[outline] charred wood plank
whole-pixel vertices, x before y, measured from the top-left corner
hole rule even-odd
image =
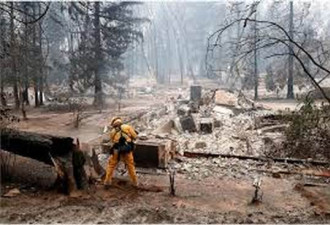
[[[215,158],[219,157],[230,158],[236,158],[244,160],[248,160],[248,159],[252,160],[261,161],[265,161],[272,160],[276,162],[291,163],[299,163],[297,164],[308,163],[313,165],[317,165],[326,166],[330,164],[330,162],[320,161],[305,159],[285,158],[269,158],[253,156],[240,155],[226,154],[209,153],[195,152],[185,151],[184,154],[185,157],[194,158],[202,157],[203,158]]]
[[[309,169],[311,170],[281,170],[277,171],[267,170],[258,169],[255,171],[261,172],[275,174],[275,175],[278,174],[295,175],[307,175],[312,176],[323,177],[330,178],[330,170],[325,170],[321,171],[313,170]]]

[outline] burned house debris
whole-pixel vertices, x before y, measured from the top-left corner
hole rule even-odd
[[[260,223],[330,223],[330,118],[329,35],[326,28],[330,4],[325,3],[319,8],[316,3],[284,2],[160,2],[0,2],[0,163],[1,168],[0,211],[2,223]]]

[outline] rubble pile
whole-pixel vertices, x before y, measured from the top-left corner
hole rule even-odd
[[[264,172],[266,176],[267,175],[279,178],[278,176],[282,175],[278,172],[284,170],[293,171],[297,171],[303,169],[304,165],[295,164],[279,163],[271,162],[271,161],[267,163],[258,161],[250,160],[241,160],[234,158],[229,159],[220,157],[211,159],[203,158],[180,158],[181,162],[174,165],[178,173],[184,174],[187,179],[197,180],[201,180],[209,177],[220,178],[224,178],[224,177],[240,179],[242,178],[247,179],[254,180],[256,176],[260,175],[260,172]],[[265,171],[271,171],[271,173],[265,173]]]
[[[175,152],[177,157],[184,156],[185,152],[192,153],[246,156],[265,158],[270,157],[269,152],[273,152],[281,148],[284,138],[284,131],[287,126],[281,119],[282,115],[270,110],[266,109],[261,105],[256,104],[241,93],[233,93],[223,90],[203,90],[202,94],[192,94],[188,91],[195,90],[202,90],[198,88],[186,89],[173,89],[167,91],[166,96],[169,96],[165,102],[156,109],[154,108],[130,123],[139,131],[139,138],[143,141],[156,143],[162,141],[170,140],[172,144],[168,152]],[[207,166],[203,167],[198,165],[209,165],[211,162],[211,168],[228,167],[228,166],[234,170],[239,159],[231,158],[230,160],[221,158],[203,159],[195,155],[195,158],[177,165],[179,171],[189,173],[192,177],[207,176],[212,175],[213,171]],[[238,173],[244,176],[248,171],[247,167],[250,162],[246,165],[244,160],[244,166],[239,165],[242,172]],[[105,155],[99,155],[100,160],[105,166],[107,156]],[[257,162],[252,161],[254,169]],[[154,98],[156,98],[161,93],[157,93]],[[236,170],[231,172],[236,175]],[[234,165],[227,165],[231,163]]]
[[[281,140],[282,133],[277,130],[265,130],[257,128],[259,124],[258,118],[274,114],[274,112],[265,109],[261,106],[256,104],[241,93],[236,94],[221,90],[204,91],[200,99],[191,100],[186,92],[184,96],[181,94],[176,98],[170,99],[162,108],[147,114],[136,123],[143,132],[148,138],[166,138],[177,141],[178,145],[176,150],[179,155],[183,155],[184,151],[192,151],[229,154],[263,156],[265,148],[275,147],[274,141],[268,141],[273,139]]]

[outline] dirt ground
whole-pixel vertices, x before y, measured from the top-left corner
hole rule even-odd
[[[108,190],[104,190],[103,186],[99,184],[92,186],[88,193],[78,193],[74,196],[66,196],[48,189],[15,183],[2,186],[4,191],[19,186],[22,194],[11,198],[1,198],[1,223],[329,223],[330,215],[330,195],[329,188],[321,187],[311,187],[300,190],[296,186],[301,182],[290,178],[280,179],[264,176],[262,188],[263,194],[262,204],[252,206],[251,201],[254,191],[251,178],[244,178],[224,177],[220,179],[215,176],[209,177],[201,181],[187,179],[181,173],[176,176],[176,197],[169,195],[169,184],[167,175],[138,174],[141,186],[146,187],[150,191],[137,190],[131,187],[126,177],[119,176],[116,180],[117,184]]]
[[[259,164],[250,160],[223,159],[229,165],[234,165],[229,167],[218,166],[217,162],[211,159],[205,159],[205,163],[210,163],[213,167],[207,175],[195,179],[190,176],[189,171],[179,170],[175,178],[176,196],[169,196],[169,179],[167,171],[158,169],[145,169],[137,168],[140,185],[146,190],[132,188],[126,174],[116,177],[116,185],[105,191],[100,183],[93,184],[87,193],[78,192],[69,197],[51,190],[51,185],[55,178],[54,168],[27,158],[17,156],[11,166],[11,182],[1,183],[0,214],[0,223],[7,223],[330,223],[330,179],[318,177],[316,182],[315,177],[296,175],[275,176],[264,172],[258,172]],[[170,92],[161,96],[140,96],[135,99],[124,100],[121,112],[116,110],[113,102],[109,102],[109,107],[100,113],[96,110],[88,110],[88,117],[84,119],[79,129],[73,128],[72,121],[72,113],[50,112],[44,109],[29,109],[28,114],[28,121],[22,121],[17,125],[19,129],[23,130],[60,135],[67,135],[79,139],[83,142],[88,142],[102,133],[103,126],[107,124],[108,119],[115,115],[131,117],[142,112],[147,112],[162,105],[174,93]],[[255,176],[262,177],[262,201],[258,204],[251,204],[255,188],[252,186]],[[13,188],[17,188],[21,191],[17,196],[11,197],[2,196]],[[282,108],[290,107],[294,108],[296,103],[279,101],[284,104]],[[280,104],[272,102],[268,104],[269,108],[273,106],[278,109]],[[197,163],[192,159],[183,159],[188,161],[198,168]],[[275,165],[281,168],[286,168],[287,164]],[[305,185],[306,183],[316,183],[320,185]],[[300,167],[308,169],[308,164]]]

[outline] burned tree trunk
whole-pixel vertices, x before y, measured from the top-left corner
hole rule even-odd
[[[34,76],[33,80],[34,86],[34,94],[35,106],[36,108],[39,107],[39,100],[38,91],[39,87],[38,82],[38,72],[37,65],[34,65]],[[33,25],[32,34],[33,32],[33,39],[32,37],[33,44],[33,48],[37,49],[37,34],[36,25]],[[36,16],[36,11],[35,6],[34,4],[32,8],[33,12],[33,17],[35,20]],[[38,58],[37,52],[35,51],[33,51],[33,57]]]
[[[85,160],[83,155],[79,148],[73,143],[73,139],[70,137],[63,137],[20,131],[9,129],[1,129],[1,149],[5,150],[12,153],[38,160],[47,164],[55,166],[56,171],[58,175],[57,183],[62,187],[62,192],[69,193],[77,188],[80,189],[86,189],[87,185],[86,181],[87,177],[83,167]]]
[[[24,97],[24,92],[22,92],[21,95],[22,100],[21,103],[21,110],[23,118],[23,120],[27,120],[28,119],[26,113],[24,102],[24,98],[23,95]]]
[[[0,62],[0,67],[2,68],[0,71],[0,97],[1,105],[3,106],[7,106],[6,95],[4,91],[4,89],[5,81],[4,83],[5,73],[6,75],[5,70],[4,61],[7,60],[7,56],[5,54],[4,56]],[[5,21],[1,19],[0,22],[0,39],[2,51],[5,53],[7,51],[5,47],[6,46],[6,42],[5,37],[7,35],[6,32],[5,24],[4,23]]]
[[[54,165],[49,155],[50,153],[54,157],[66,155],[67,153],[71,152],[74,146],[72,138],[68,137],[59,137],[48,135],[39,134],[30,132],[19,131],[10,129],[2,129],[1,132],[1,149],[20,155],[38,160],[43,162],[47,164]]]
[[[39,107],[39,103],[38,92],[38,85],[36,79],[34,82],[34,95],[35,103],[35,107]]]
[[[95,17],[94,21],[95,31],[95,64],[94,71],[95,75],[94,82],[95,90],[94,105],[103,108],[103,98],[102,83],[102,79],[99,68],[102,61],[101,42],[101,37],[100,16],[100,2],[95,2],[94,4],[95,14],[94,12]]]
[[[43,105],[43,83],[44,81],[43,76],[44,71],[43,70],[43,64],[44,58],[43,60],[43,55],[42,48],[43,50],[42,41],[42,31],[41,27],[42,25],[42,21],[39,26],[39,36],[38,34],[39,42],[39,52],[40,56],[39,61],[39,77],[38,82],[39,100],[39,105]],[[41,12],[41,4],[38,4],[38,13],[40,16]]]
[[[39,94],[39,101],[40,105],[44,105],[43,92],[43,88],[44,84],[43,83],[44,81],[42,73],[40,79]]]
[[[254,25],[254,100],[257,100],[258,98],[258,90],[259,82],[258,67],[257,46],[258,39],[257,34],[258,36],[257,27],[257,22],[255,22]],[[255,16],[255,20],[257,20],[257,10],[256,8]]]
[[[293,77],[293,70],[294,64],[293,59],[294,61],[293,50],[293,43],[291,42],[289,42],[289,52],[290,52],[288,60],[288,74],[287,89],[288,87],[287,95],[287,99],[294,99],[294,95],[293,82],[294,84]],[[291,39],[293,39],[293,3],[294,2],[290,1],[290,9],[289,28],[289,34]]]
[[[1,105],[3,106],[7,106],[6,96],[4,90],[4,86],[2,77],[1,76],[0,83],[0,91]]]
[[[25,102],[26,105],[30,105],[28,93],[29,85],[29,78],[28,61],[29,57],[28,48],[29,48],[28,37],[29,33],[28,32],[29,28],[27,23],[28,19],[27,13],[28,15],[28,9],[26,3],[24,6],[24,14],[25,12],[24,19],[25,23],[24,38],[24,44],[23,42],[24,48],[24,55],[25,59],[23,64],[24,68],[24,88],[22,98],[23,106]]]
[[[16,109],[19,109],[20,103],[20,101],[18,91],[18,84],[17,65],[17,54],[16,50],[17,46],[15,34],[14,19],[15,18],[14,13],[14,4],[15,3],[11,2],[10,21],[10,41],[11,45],[10,50],[12,64],[13,88],[13,92],[15,101],[15,105]]]

